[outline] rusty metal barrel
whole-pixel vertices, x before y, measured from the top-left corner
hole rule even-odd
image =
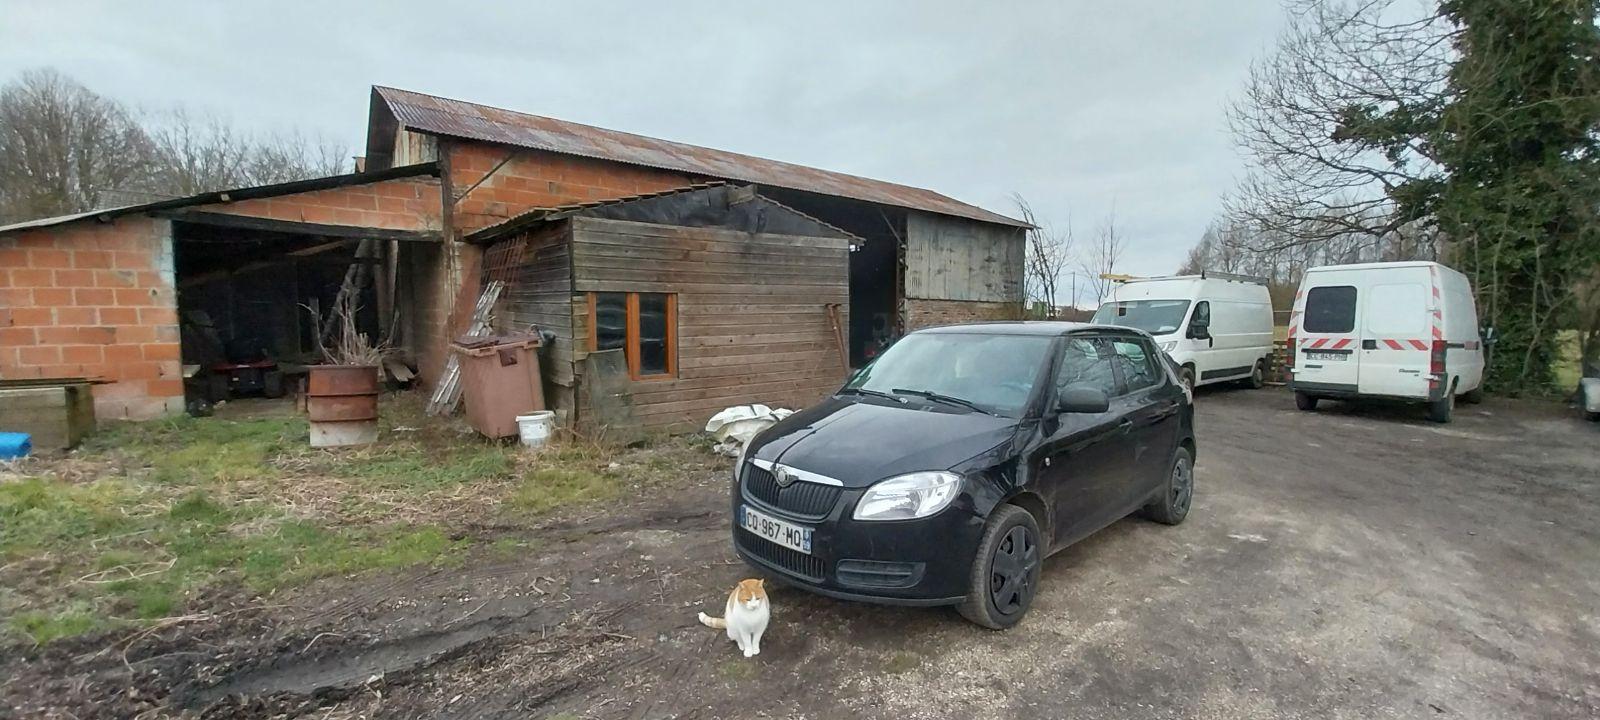
[[[306,403],[310,424],[310,442],[312,447],[332,447],[373,443],[377,440],[378,398],[380,388],[377,366],[332,365],[309,366]]]

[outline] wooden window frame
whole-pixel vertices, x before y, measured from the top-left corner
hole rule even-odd
[[[602,292],[619,292],[625,295],[625,311],[626,317],[624,351],[630,379],[645,382],[677,379],[678,374],[677,357],[678,348],[677,325],[677,293],[644,293],[628,291],[591,291],[587,293],[588,309],[588,347],[591,352],[598,351],[597,296]],[[648,375],[641,374],[640,331],[639,316],[641,294],[663,295],[666,299],[666,372]]]

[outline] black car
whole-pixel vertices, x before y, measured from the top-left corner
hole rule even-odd
[[[909,605],[956,605],[969,620],[994,629],[1016,625],[1032,602],[1044,557],[1139,509],[1160,523],[1179,524],[1191,506],[1195,452],[1192,405],[1173,370],[1147,334],[1129,328],[1052,322],[982,324],[929,329],[907,334],[825,401],[781,421],[752,439],[735,468],[732,497],[734,546],[745,562],[812,591],[837,598]]]

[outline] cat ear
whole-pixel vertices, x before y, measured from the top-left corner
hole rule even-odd
[[[764,578],[757,580],[757,584],[758,586],[763,588],[764,590],[764,585],[765,581]]]

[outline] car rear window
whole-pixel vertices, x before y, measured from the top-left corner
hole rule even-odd
[[[1354,286],[1323,286],[1313,288],[1308,292],[1302,328],[1307,332],[1318,333],[1344,333],[1352,331],[1355,325],[1357,292]]]

